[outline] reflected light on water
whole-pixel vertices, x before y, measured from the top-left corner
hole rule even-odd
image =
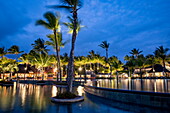
[[[141,79],[143,80],[139,79],[120,79],[117,81],[116,79],[108,80],[100,79],[96,79],[98,80],[87,81],[87,84],[97,87],[101,87],[117,89],[122,89],[133,90],[144,91],[159,92],[163,92],[170,93],[170,79]]]
[[[82,86],[78,86],[77,91],[79,96],[83,96],[82,95],[84,92],[83,88],[84,89]]]
[[[56,86],[52,86],[52,97],[56,96],[57,94],[57,87]]]

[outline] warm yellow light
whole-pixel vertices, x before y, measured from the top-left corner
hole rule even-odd
[[[57,72],[57,67],[52,70],[55,72]]]
[[[82,67],[79,67],[79,71],[82,71]]]

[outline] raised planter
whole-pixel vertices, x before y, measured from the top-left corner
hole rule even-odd
[[[51,97],[51,101],[53,102],[60,103],[70,103],[82,101],[84,100],[84,97],[82,96],[77,96],[76,98],[70,99],[58,99],[54,97]]]

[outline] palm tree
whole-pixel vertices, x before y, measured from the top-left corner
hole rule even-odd
[[[99,46],[106,50],[106,63],[108,63],[108,49],[110,45],[110,44],[106,42],[108,41],[103,41]]]
[[[18,63],[23,64],[25,64],[25,69],[29,69],[28,68],[28,64],[30,64],[30,62],[34,59],[31,59],[30,55],[26,53],[24,54],[22,54],[19,59],[20,60],[22,61]],[[27,70],[25,70],[25,71],[26,71]],[[25,77],[24,78],[25,80]]]
[[[68,26],[69,31],[67,32],[70,34],[74,33],[73,32],[74,25],[73,22],[74,21],[72,17],[68,16],[68,18],[70,22],[65,22],[63,23],[67,28]],[[86,26],[81,25],[81,21],[79,20],[77,20],[77,28],[76,26],[77,30],[76,28],[77,35],[78,33],[81,29],[82,28]]]
[[[10,55],[11,54],[16,54],[16,61],[18,57],[18,54],[22,53],[24,51],[20,51],[19,46],[15,45],[11,46],[8,50]]]
[[[4,69],[5,71],[9,71],[10,73],[10,79],[12,79],[12,73],[16,71],[18,71],[18,63],[15,61],[17,60],[9,59],[5,61],[4,65]]]
[[[77,16],[78,14],[77,13],[80,8],[81,8],[82,4],[81,0],[61,0],[63,4],[63,5],[52,6],[54,7],[52,8],[63,8],[68,10],[72,13],[72,17],[73,19],[71,23],[73,24],[73,28],[72,39],[71,47],[70,56],[68,67],[68,80],[67,78],[68,86],[68,90],[66,91],[71,92],[72,92],[73,77],[74,75],[74,55],[75,43],[77,36],[78,33],[77,32],[78,16]]]
[[[68,42],[68,40],[64,42],[63,41],[62,33],[57,33],[58,41],[58,46],[59,50],[57,51],[60,51],[60,47],[64,47]],[[46,41],[45,44],[48,45],[52,46],[56,51],[56,47],[55,44],[56,46],[54,35],[52,34],[46,36],[48,37],[50,41]]]
[[[0,48],[0,57],[4,58],[3,57],[7,54],[7,50],[6,52],[5,47],[1,47],[3,48]]]
[[[147,61],[145,57],[142,55],[138,55],[137,59],[135,59],[135,63],[137,68],[139,68],[140,72],[140,77],[142,80],[142,69],[143,69],[147,66],[147,62],[145,61]]]
[[[164,48],[163,46],[159,46],[158,49],[157,47],[154,53],[156,55],[154,56],[161,59],[162,60],[163,70],[163,75],[167,74],[165,72],[165,70],[166,66],[165,68],[165,63],[168,57],[167,53],[169,50],[169,48]]]
[[[33,46],[33,50],[38,53],[43,54],[44,53],[48,53],[46,52],[50,50],[46,49],[48,47],[46,46],[45,45],[45,41],[43,39],[39,38],[36,40],[35,40],[33,44],[30,44]]]
[[[51,56],[48,55],[48,53],[37,53],[36,51],[32,50],[31,50],[29,54],[30,59],[31,58],[30,62],[31,64],[36,66],[37,69],[39,69],[42,75],[42,81],[44,78],[45,67],[46,67],[50,65],[50,62]]]
[[[113,62],[116,62],[114,64],[119,62],[118,58],[116,56],[112,56],[108,58],[108,63],[110,67],[110,77],[112,74],[113,69],[112,66]]]
[[[132,51],[128,53],[132,54],[135,58],[139,56],[137,55],[140,55],[140,53],[144,52],[139,50],[139,49],[133,48],[135,49],[131,50]]]
[[[59,19],[60,21],[60,17],[61,16],[57,15],[52,14],[54,13],[48,12],[44,14],[45,19],[46,17],[47,22],[43,20],[38,20],[36,23],[36,25],[41,25],[48,29],[52,30],[54,35],[54,39],[56,52],[57,60],[57,66],[59,70],[58,74],[60,77],[60,78],[62,77],[61,72],[60,60],[59,45],[58,36],[60,36],[59,34],[60,30]],[[61,79],[60,80],[61,82]]]
[[[150,54],[146,56],[146,63],[150,66],[152,66],[153,74],[154,77],[155,75],[155,69],[154,68],[155,64],[159,63],[158,57],[157,59],[154,55]]]

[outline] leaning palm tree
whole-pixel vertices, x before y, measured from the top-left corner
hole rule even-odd
[[[108,63],[108,49],[110,45],[107,41],[102,41],[102,42],[99,46],[106,50],[106,63]]]
[[[11,54],[15,54],[16,56],[16,61],[18,58],[18,54],[22,53],[24,51],[20,51],[19,46],[15,45],[11,46],[8,50],[10,55]]]
[[[63,4],[63,5],[52,6],[54,7],[52,8],[63,8],[68,10],[72,13],[72,17],[73,19],[71,23],[73,24],[73,28],[72,39],[71,49],[70,53],[70,57],[68,67],[68,80],[67,78],[68,82],[67,80],[68,84],[68,90],[66,91],[71,92],[72,92],[73,77],[74,75],[74,53],[75,43],[77,36],[78,32],[77,34],[77,28],[78,18],[77,14],[78,15],[77,13],[80,8],[81,8],[82,4],[81,0],[61,0]]]
[[[135,49],[131,50],[132,51],[128,53],[132,54],[135,58],[139,56],[137,55],[140,55],[140,53],[144,52],[139,50],[139,49],[133,48]]]
[[[164,48],[163,46],[159,46],[158,49],[157,47],[154,53],[156,57],[161,59],[162,60],[163,70],[163,75],[167,74],[165,72],[165,63],[168,58],[167,52],[169,51],[169,48]]]
[[[41,25],[48,29],[52,30],[54,35],[54,39],[56,52],[57,60],[57,66],[59,70],[58,76],[59,74],[60,78],[62,77],[61,73],[60,58],[59,47],[59,43],[58,39],[59,40],[58,38],[60,30],[60,27],[59,22],[60,18],[59,14],[55,15],[53,13],[49,12],[48,12],[44,14],[44,18],[45,17],[47,21],[42,20],[38,20],[36,23],[36,25]]]

